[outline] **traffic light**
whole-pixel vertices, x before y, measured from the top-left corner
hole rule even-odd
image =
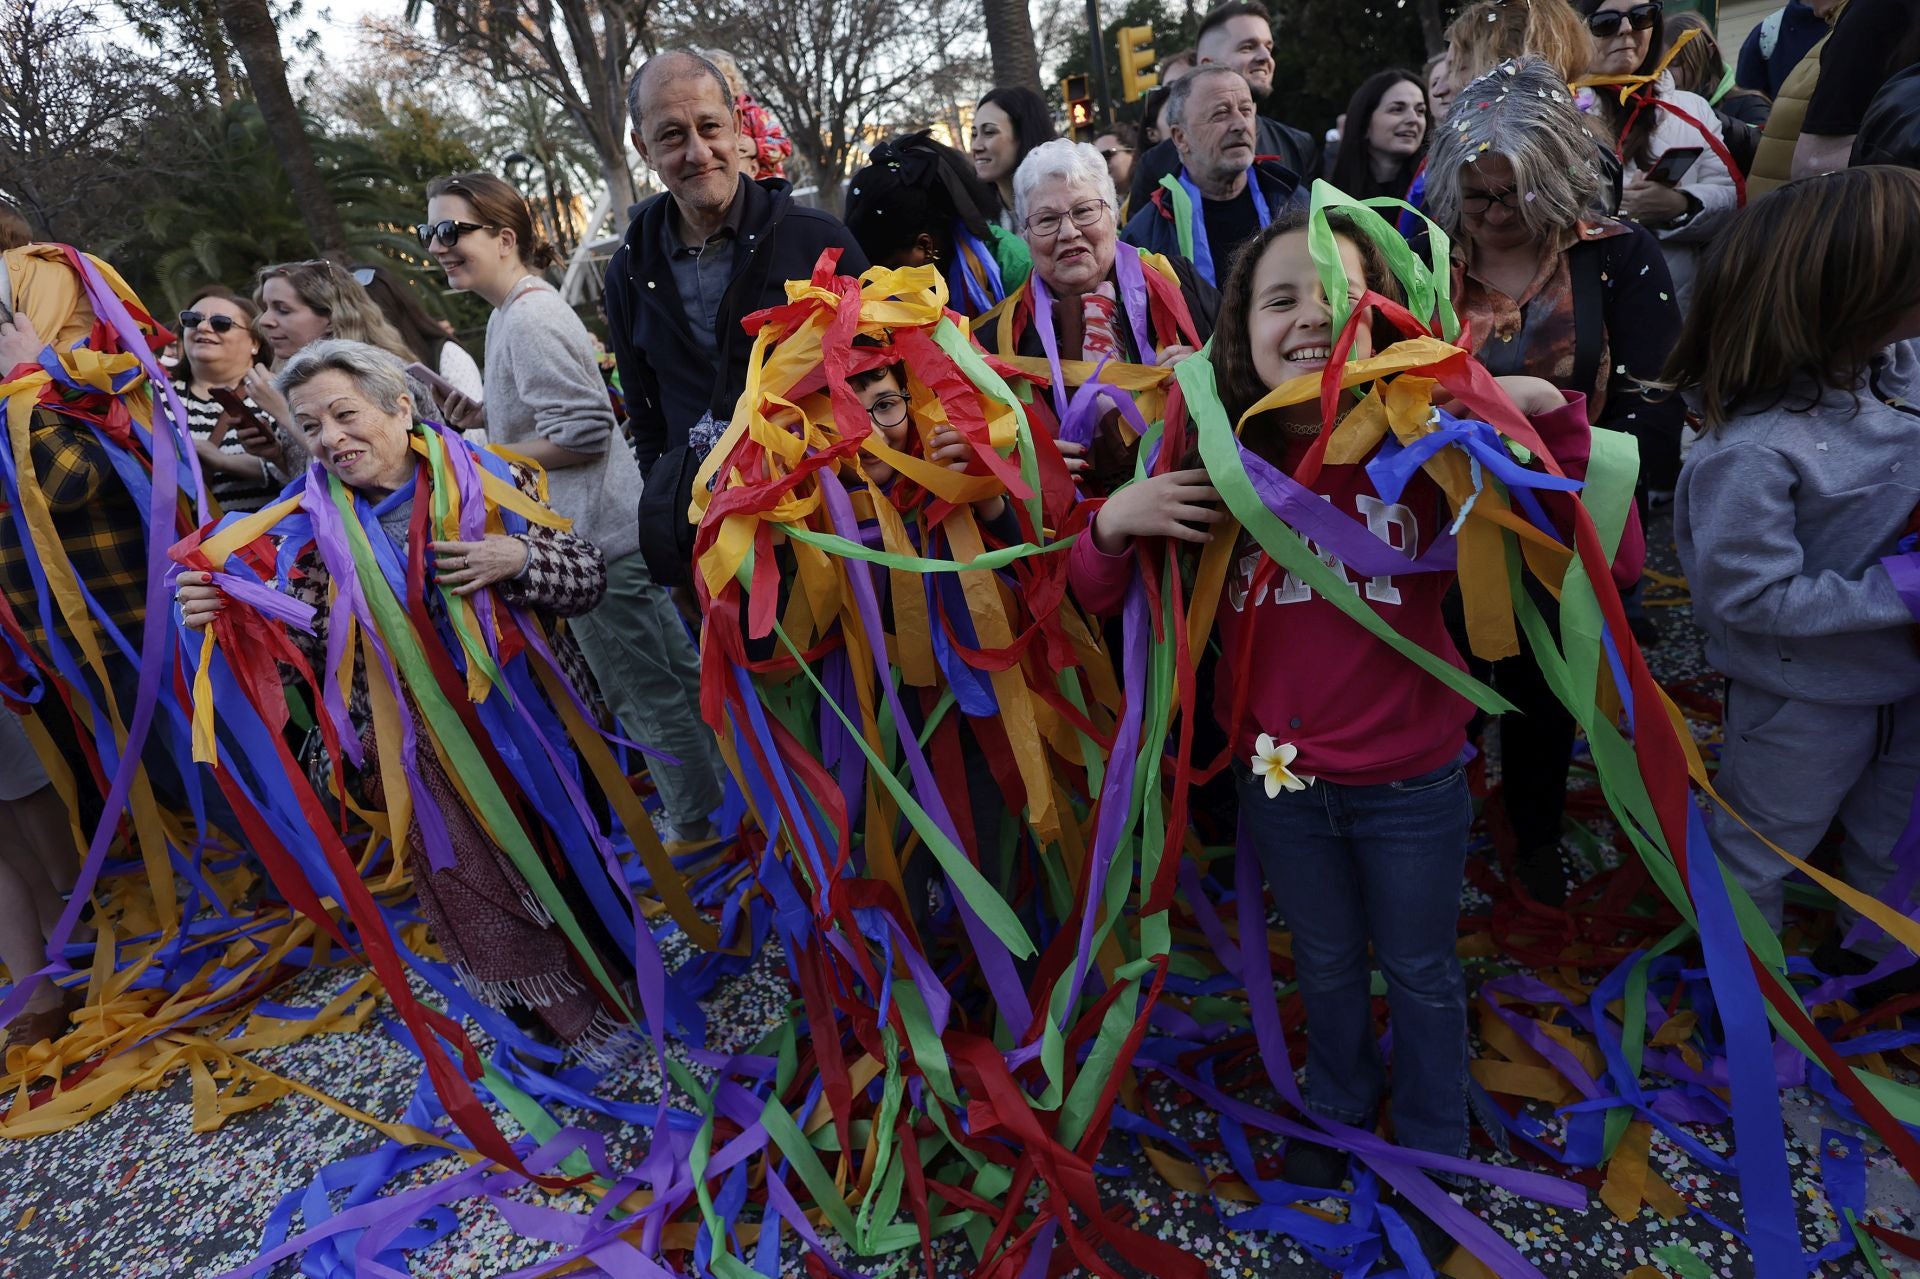
[[[1060,86],[1070,132],[1075,134],[1084,129],[1091,128],[1095,122],[1091,97],[1089,76],[1085,74],[1073,74],[1062,79]]]
[[[1154,34],[1151,25],[1120,28],[1117,35],[1117,48],[1122,101],[1134,102],[1159,83],[1158,74],[1151,70],[1156,60],[1156,53],[1152,45]]]

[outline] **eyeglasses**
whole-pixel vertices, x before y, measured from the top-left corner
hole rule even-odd
[[[1652,27],[1663,11],[1664,5],[1658,0],[1653,0],[1624,11],[1595,12],[1587,17],[1587,24],[1591,33],[1598,38],[1609,38],[1615,36],[1624,23],[1634,31],[1645,31]]]
[[[1026,220],[1025,229],[1038,237],[1049,238],[1058,235],[1066,218],[1070,218],[1074,226],[1084,228],[1094,225],[1110,206],[1103,200],[1095,200],[1074,205],[1064,213],[1050,210],[1033,215]]]
[[[891,428],[901,426],[907,419],[911,403],[906,396],[898,393],[891,393],[882,396],[867,408],[871,420],[877,427]]]
[[[1515,189],[1503,192],[1463,192],[1460,196],[1462,212],[1478,215],[1483,215],[1496,204],[1509,211],[1518,211],[1522,194]]]
[[[1121,154],[1130,154],[1132,149],[1124,147],[1113,147],[1113,148],[1100,149],[1099,153],[1103,159],[1109,161],[1115,156]]]
[[[184,310],[178,313],[179,323],[183,331],[189,332],[200,326],[203,322],[210,324],[215,333],[223,335],[244,323],[224,314],[209,314],[193,310]]]
[[[445,219],[435,223],[417,224],[414,228],[422,248],[429,248],[437,238],[445,247],[454,247],[460,238],[469,232],[484,230],[490,231],[500,229],[494,226],[462,222],[451,219]]]

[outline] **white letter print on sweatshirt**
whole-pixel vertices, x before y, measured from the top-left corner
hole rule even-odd
[[[1387,503],[1373,494],[1356,495],[1356,509],[1365,519],[1372,536],[1412,557],[1418,548],[1418,522],[1409,508],[1398,503]],[[1229,602],[1236,613],[1244,610],[1253,579],[1264,554],[1257,545],[1251,543],[1240,556],[1228,585]],[[1255,607],[1269,602],[1282,605],[1304,603],[1311,599],[1314,592],[1302,578],[1289,570],[1278,588],[1263,583],[1254,601]],[[1365,580],[1365,597],[1373,603],[1398,606],[1403,599],[1391,576],[1377,576]],[[1309,542],[1310,549],[1352,589],[1358,589],[1343,562],[1315,542]]]

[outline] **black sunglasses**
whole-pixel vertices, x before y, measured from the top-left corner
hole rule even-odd
[[[423,248],[429,248],[435,240],[450,248],[457,244],[458,240],[469,232],[483,230],[499,230],[493,226],[462,222],[451,219],[445,219],[435,223],[417,224],[414,229]]]
[[[189,332],[197,328],[204,322],[210,324],[216,334],[226,334],[243,323],[224,314],[208,314],[193,310],[182,310],[177,317],[183,331]]]
[[[1609,38],[1615,36],[1624,24],[1636,31],[1645,31],[1653,26],[1663,11],[1664,5],[1656,0],[1622,11],[1597,12],[1588,16],[1587,24],[1591,33],[1598,38]]]

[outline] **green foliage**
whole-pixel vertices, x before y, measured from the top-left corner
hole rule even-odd
[[[1419,72],[1427,56],[1417,4],[1412,0],[1267,0],[1274,14],[1276,75],[1274,92],[1261,111],[1319,136],[1332,126],[1359,85],[1372,73],[1396,66]],[[1442,21],[1449,21],[1462,4],[1449,0],[1439,5]]]
[[[311,240],[261,114],[251,101],[244,100],[224,109],[209,111],[183,131],[170,167],[186,180],[168,184],[145,204],[137,235],[111,251],[117,259],[132,263],[156,302],[179,306],[193,288],[212,280],[242,288],[261,265],[313,256]],[[413,199],[403,176],[364,141],[329,135],[317,121],[308,122],[323,180],[346,225],[350,248],[369,258],[408,266],[406,228],[425,201]]]

